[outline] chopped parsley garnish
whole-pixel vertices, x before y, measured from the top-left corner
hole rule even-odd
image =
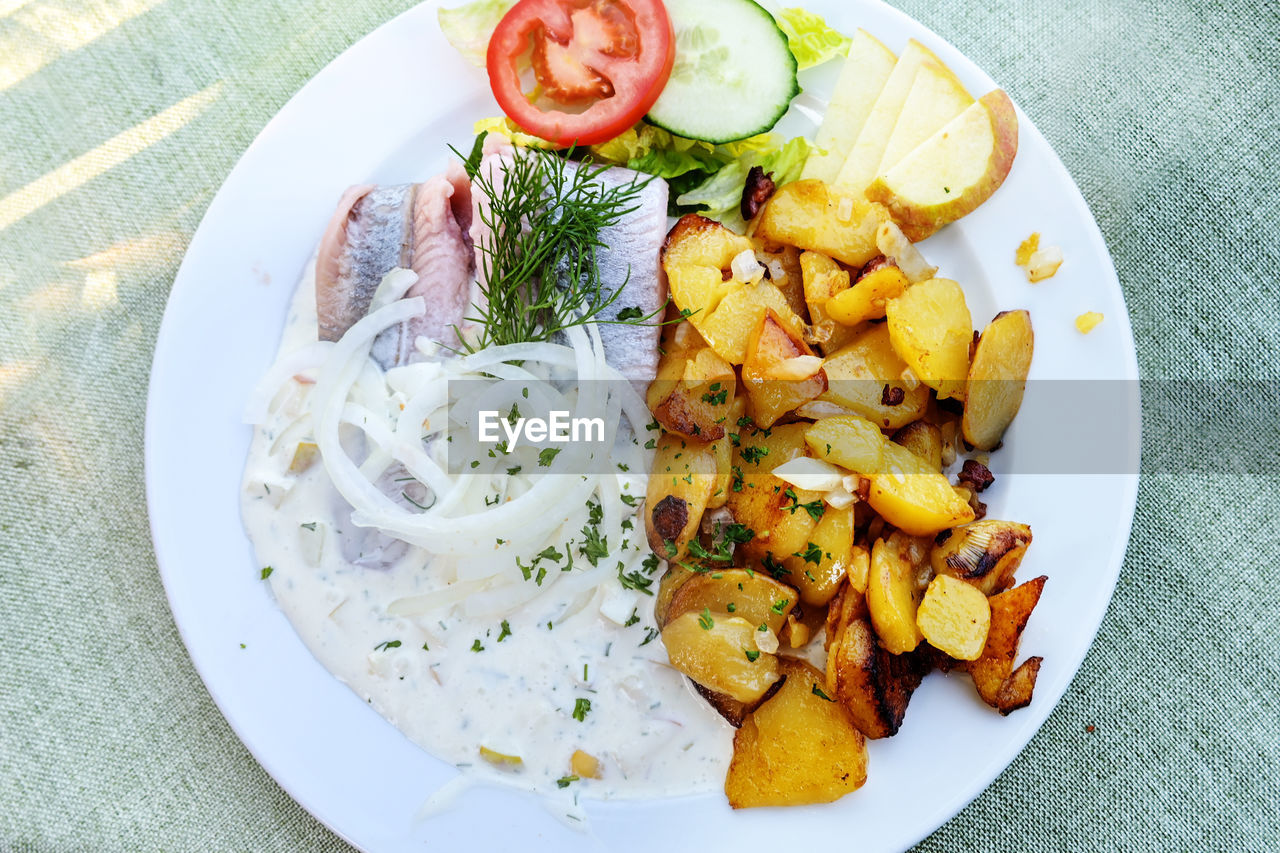
[[[661,559],[655,554],[652,553],[642,561],[642,566],[647,574],[653,574],[657,569]]]
[[[473,643],[470,650],[474,652],[478,652],[483,651],[485,647],[481,643],[481,642],[477,637]]]
[[[597,527],[589,525],[581,529],[585,540],[579,547],[579,552],[585,556],[593,567],[597,565],[600,558],[609,556],[607,537],[601,538]]]
[[[550,467],[554,459],[560,452],[562,448],[545,448],[539,452],[538,463],[540,467]]]
[[[262,568],[260,574],[260,579],[264,580],[270,577],[274,570],[272,566],[267,566]]]
[[[758,659],[760,655],[760,651],[744,650],[745,658],[750,662],[754,662]]]
[[[698,621],[699,626],[704,630],[709,630],[715,625],[710,613],[709,607],[704,607]]]
[[[509,476],[513,476],[520,473],[522,466],[517,465],[512,467],[507,468],[506,471]]]
[[[647,449],[655,449],[656,445],[656,440],[651,438],[645,443],[644,448]]]
[[[731,487],[734,492],[739,492],[743,491],[744,485],[744,476],[741,468],[736,465],[731,466],[733,474],[732,485]]]
[[[786,568],[774,558],[771,552],[767,552],[762,561],[764,567],[771,575],[775,580],[779,580],[784,576],[790,574],[790,571]]]
[[[771,610],[776,614],[781,615],[786,607],[790,602],[790,600],[785,598],[777,601],[771,606]]]
[[[758,465],[760,460],[769,453],[768,447],[759,446],[752,446],[741,449],[741,455],[744,460],[752,464]]]
[[[709,391],[701,396],[701,400],[712,405],[721,405],[725,403],[727,398],[727,389],[722,387],[720,381],[710,384]]]
[[[640,618],[638,615],[638,608],[633,608],[633,612],[624,624],[624,627],[629,627],[639,622]]]
[[[587,714],[591,709],[591,700],[584,698],[576,698],[574,708],[572,714],[573,718],[580,722],[584,721]]]
[[[635,507],[638,501],[637,497],[624,493],[619,496],[622,502],[629,507]]]
[[[315,522],[310,522],[308,523],[304,523],[300,525],[301,528],[309,530],[315,532],[317,523]]]
[[[815,683],[812,686],[812,693],[822,699],[829,702],[835,701],[829,696]]]
[[[799,552],[793,552],[793,555],[801,558],[807,563],[812,563],[816,565],[820,565],[822,557],[822,549],[813,542],[809,542],[804,550]]]
[[[800,503],[799,499],[794,489],[789,487],[783,493],[791,503],[785,507],[793,516],[798,509],[804,509],[815,521],[821,519],[825,511],[825,504],[821,499],[817,499],[808,503]]]
[[[617,320],[624,321],[635,319],[639,319],[644,316],[643,312],[639,307],[633,306],[629,306],[619,311],[616,317]]]
[[[387,641],[379,644],[374,647],[375,651],[391,649],[400,647],[403,643],[399,640],[394,640],[392,641]]]
[[[646,630],[646,636],[638,645],[642,647],[651,642],[659,636],[660,632],[654,627],[648,627]]]
[[[636,590],[652,596],[653,592],[650,588],[653,583],[653,579],[644,575],[638,569],[624,574],[624,563],[618,562],[618,580],[624,588]],[[635,623],[629,621],[627,625]]]
[[[571,783],[579,781],[580,777],[576,775],[569,775],[557,779],[556,782],[559,788],[567,788]]]
[[[510,629],[508,620],[503,619],[500,625],[501,630],[496,642],[501,642],[514,633]]]

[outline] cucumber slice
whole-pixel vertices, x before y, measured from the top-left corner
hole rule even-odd
[[[665,88],[647,116],[649,121],[678,135],[714,143],[732,142],[770,130],[786,111],[792,98],[800,91],[796,78],[797,64],[785,36],[768,11],[751,0],[665,0],[676,35],[676,54],[673,70]]]

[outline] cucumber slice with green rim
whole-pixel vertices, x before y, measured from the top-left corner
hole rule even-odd
[[[665,0],[676,35],[675,65],[665,88],[646,118],[652,123],[681,136],[716,143],[739,140],[770,130],[786,111],[792,98],[800,91],[796,77],[797,64],[785,36],[769,12],[751,0]]]

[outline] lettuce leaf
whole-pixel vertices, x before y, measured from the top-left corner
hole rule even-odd
[[[798,179],[806,159],[814,148],[804,137],[795,137],[782,144],[777,136],[767,133],[730,143],[716,144],[677,136],[664,129],[642,122],[606,142],[570,153],[575,159],[588,156],[596,163],[623,166],[668,180],[670,188],[669,214],[674,215],[697,210],[741,231],[745,224],[738,211],[747,174],[751,167],[758,165],[772,173],[775,184],[779,186]],[[494,117],[477,121],[474,126],[475,133],[496,132],[509,138],[515,146],[553,148],[552,143],[524,133],[507,117]]]
[[[776,12],[774,16],[779,27],[787,37],[791,51],[796,58],[799,71],[827,62],[832,59],[846,56],[852,39],[830,27],[822,17],[802,8],[792,7]]]
[[[814,147],[804,137],[795,137],[779,147],[747,152],[731,163],[726,165],[704,182],[677,197],[676,202],[680,207],[700,209],[704,215],[717,220],[741,232],[745,225],[739,210],[747,175],[751,168],[758,165],[767,173],[771,173],[776,187],[799,179],[804,163]]]
[[[463,6],[452,9],[440,9],[437,16],[440,27],[447,40],[465,58],[475,66],[485,67],[488,43],[496,26],[509,9],[515,5],[516,0],[474,0]]]

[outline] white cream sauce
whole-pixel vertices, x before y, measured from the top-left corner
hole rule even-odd
[[[278,603],[318,661],[425,750],[478,779],[518,786],[559,799],[677,796],[721,787],[731,752],[731,730],[670,665],[654,624],[652,596],[623,588],[611,570],[601,583],[578,594],[566,589],[578,569],[564,574],[552,565],[545,594],[509,614],[469,615],[459,562],[511,558],[497,542],[504,531],[494,530],[494,551],[461,558],[440,557],[410,545],[388,565],[362,565],[344,559],[343,539],[369,535],[351,523],[349,506],[340,498],[320,460],[298,475],[287,471],[299,441],[308,438],[292,425],[313,386],[290,379],[275,400],[267,421],[256,427],[243,481],[242,514],[261,566],[272,568],[268,581]],[[295,296],[280,347],[281,357],[315,341],[314,268],[310,269]],[[445,588],[459,590],[459,603],[421,615],[399,616],[387,612],[392,602]],[[600,778],[557,783],[570,775],[570,756],[579,749],[600,760]],[[560,547],[581,528],[580,507],[566,509],[565,526],[545,544]],[[636,516],[628,552],[605,558],[611,567],[620,558],[633,562],[644,542],[643,521]],[[480,756],[480,747],[520,758],[519,767],[496,766]],[[644,495],[643,476],[629,484],[620,476],[628,493]],[[584,699],[591,704],[580,721],[573,715]]]

